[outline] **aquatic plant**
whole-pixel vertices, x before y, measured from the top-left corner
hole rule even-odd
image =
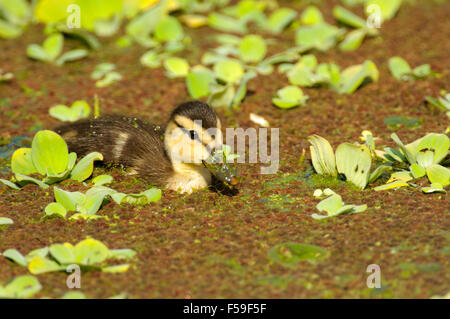
[[[43,188],[48,188],[48,185],[70,178],[77,181],[83,181],[89,177],[93,171],[93,162],[97,160],[103,160],[102,154],[95,152],[88,154],[76,164],[77,156],[73,151],[69,155],[67,144],[57,133],[47,130],[37,132],[33,139],[31,148],[19,148],[13,154],[11,160],[11,171],[15,174],[13,183],[3,180],[0,181],[8,186],[18,189],[17,185],[22,186],[28,183],[34,183]],[[33,174],[43,177],[41,180],[32,177]]]
[[[74,245],[69,243],[55,244],[34,250],[24,256],[17,249],[9,249],[4,251],[2,256],[28,269],[34,275],[51,272],[65,271],[69,265],[78,264],[83,270],[94,270],[113,273],[124,272],[129,269],[130,264],[124,264],[108,266],[105,262],[110,259],[129,260],[135,256],[136,252],[130,249],[109,249],[106,245],[99,241],[92,238],[87,238]]]
[[[328,215],[322,215],[314,213],[311,217],[318,220],[333,217],[344,214],[355,213],[359,213],[364,211],[367,209],[367,205],[347,205],[342,201],[342,197],[327,187],[325,190],[318,189],[314,191],[314,197],[320,198],[326,195],[326,198],[320,201],[316,206],[317,210],[320,212],[326,212]]]

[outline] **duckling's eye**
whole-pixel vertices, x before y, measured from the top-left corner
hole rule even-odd
[[[193,140],[197,138],[197,132],[195,130],[191,130],[189,131],[190,137],[192,140]]]

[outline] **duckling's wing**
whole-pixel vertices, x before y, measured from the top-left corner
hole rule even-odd
[[[76,152],[79,157],[94,151],[102,153],[105,162],[110,163],[118,163],[131,168],[150,181],[157,184],[163,184],[166,179],[171,175],[173,170],[170,161],[165,152],[163,138],[164,128],[144,121],[136,118],[120,116],[106,116],[95,119],[82,120],[58,127],[54,130],[63,137],[67,143],[70,151]]]

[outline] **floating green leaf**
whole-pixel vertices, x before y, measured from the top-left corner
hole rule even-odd
[[[38,173],[33,163],[31,155],[31,148],[18,148],[13,154],[11,160],[11,169],[13,173],[19,173],[25,175],[29,175],[34,173]]]
[[[185,59],[177,57],[170,57],[164,61],[164,66],[167,72],[169,77],[185,77],[188,75],[189,71],[189,65],[187,61]]]
[[[214,65],[214,72],[219,79],[227,83],[232,83],[230,84],[238,83],[244,75],[244,71],[241,65],[237,62],[233,60],[227,59],[226,60],[222,60],[218,62]]]
[[[23,275],[14,278],[8,285],[4,286],[0,285],[0,298],[15,298],[22,299],[31,297],[41,290],[42,287],[39,282],[35,277],[28,275]]]
[[[432,164],[432,165],[427,168],[426,167],[426,172],[429,179],[432,184],[438,184],[443,186],[444,187],[449,185],[450,183],[450,169],[440,165],[436,164]]]
[[[368,16],[369,15],[371,14],[370,8],[376,6],[377,8],[380,12],[382,16],[383,20],[389,20],[393,18],[399,9],[402,3],[402,0],[369,0],[365,1],[365,10]]]
[[[84,101],[80,100],[74,102],[71,107],[64,105],[57,105],[50,108],[49,113],[52,117],[56,118],[62,121],[67,121],[72,122],[76,121],[80,119],[87,118],[90,114],[91,110],[89,104]]]
[[[308,140],[311,144],[310,148],[312,161],[314,168],[318,174],[337,176],[335,155],[331,146],[329,142],[325,139],[317,135],[308,136]]]
[[[0,226],[3,225],[9,225],[13,224],[13,220],[9,218],[4,217],[0,217]]]
[[[65,219],[66,217],[67,211],[64,207],[64,206],[56,202],[54,202],[49,204],[48,204],[45,209],[45,215],[48,216],[57,216],[61,217]]]
[[[296,37],[296,44],[304,51],[312,49],[316,49],[320,51],[326,51],[335,46],[338,40],[342,35],[343,31],[336,27],[325,23],[319,23],[308,26],[302,26],[297,30]]]
[[[303,94],[302,90],[296,86],[287,86],[277,91],[278,97],[272,98],[272,102],[277,106],[285,109],[304,105],[309,96]]]
[[[67,169],[69,157],[67,144],[65,142],[57,133],[48,130],[38,131],[34,137],[32,143],[31,158],[32,156],[33,163],[37,170],[41,175],[52,174],[59,174]]]
[[[361,145],[346,143],[341,143],[336,150],[336,164],[338,173],[345,175],[347,181],[350,181],[361,189],[365,188],[368,182],[369,178],[371,163],[371,156],[370,151],[365,145]]]
[[[217,13],[211,13],[208,17],[208,22],[209,26],[218,30],[225,32],[246,33],[247,29],[244,20],[240,20],[232,18],[228,16]]]
[[[327,215],[312,214],[312,218],[320,220],[348,213],[359,213],[364,211],[367,209],[367,205],[345,205],[342,200],[341,196],[328,189],[329,191],[323,194],[330,197],[328,197],[317,204],[316,207],[320,212],[326,211]]]
[[[166,16],[160,20],[155,27],[154,34],[157,40],[163,42],[180,40],[183,36],[183,29],[179,21],[174,17],[170,16]]]
[[[354,28],[363,29],[366,27],[366,21],[350,11],[341,6],[335,6],[333,10],[333,16],[340,22]]]
[[[242,40],[239,47],[240,51],[240,55],[243,61],[252,63],[256,63],[261,61],[264,57],[266,55],[267,49],[266,43],[262,37],[258,35],[246,35]]]
[[[372,61],[368,60],[363,63],[363,64],[350,67],[346,69],[341,73],[338,92],[341,94],[351,94],[356,91],[359,87],[369,81],[377,82],[379,77],[379,73],[377,67]]]
[[[319,24],[323,22],[324,20],[322,14],[319,9],[315,6],[310,5],[305,9],[301,15],[300,19],[300,23],[304,25],[310,25]]]
[[[294,20],[297,15],[296,11],[290,8],[279,8],[272,13],[268,19],[266,24],[264,24],[265,28],[269,30],[271,32],[275,34],[279,34],[280,33]]]
[[[71,173],[71,179],[81,182],[88,178],[92,174],[94,166],[94,161],[102,161],[104,156],[100,153],[96,152],[93,152],[88,154],[76,164]]]
[[[186,78],[187,88],[189,93],[192,98],[197,99],[201,97],[208,96],[210,92],[209,88],[210,84],[214,81],[214,77],[213,73],[209,70],[205,68],[201,68],[193,69],[189,73]]]
[[[27,266],[27,262],[28,263],[25,258],[20,252],[15,249],[8,249],[4,251],[2,255],[6,258],[7,258],[22,266]]]
[[[85,199],[85,195],[80,192],[73,192],[65,191],[57,187],[53,187],[56,202],[63,206],[67,211],[76,211],[77,209],[77,205],[80,205]]]

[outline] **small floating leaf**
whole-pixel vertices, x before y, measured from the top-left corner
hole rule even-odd
[[[0,217],[0,225],[9,225],[13,224],[13,220],[9,218],[4,217]]]
[[[242,40],[239,47],[240,51],[240,55],[243,61],[253,63],[259,62],[263,59],[266,54],[267,50],[266,44],[264,40],[261,36],[257,35],[246,35]]]
[[[88,238],[75,245],[74,250],[75,259],[76,263],[83,265],[91,265],[103,262],[108,256],[108,248],[101,242],[92,238]]]
[[[219,79],[227,83],[238,83],[244,75],[244,71],[241,65],[237,62],[233,60],[227,59],[226,60],[222,60],[218,62],[214,65],[214,72]]]
[[[297,16],[297,12],[294,10],[290,8],[280,8],[276,10],[270,15],[270,16],[265,27],[273,33],[278,34],[282,32],[295,18]]]
[[[154,33],[156,39],[161,42],[174,41],[180,40],[183,36],[183,29],[180,23],[177,18],[168,15],[159,21],[155,28]]]
[[[41,175],[45,175],[48,173],[55,174],[59,174],[67,169],[69,156],[66,142],[55,132],[47,130],[37,132],[33,139],[32,144],[31,156],[33,163],[37,170]]]
[[[365,188],[368,182],[369,178],[371,163],[371,156],[370,151],[365,145],[361,145],[346,143],[342,143],[344,144],[340,144],[336,150],[336,164],[338,173],[343,174],[346,176],[347,181],[350,181],[361,189]]]
[[[60,204],[56,202],[54,202],[49,204],[48,204],[45,209],[45,215],[48,216],[55,216],[53,215],[59,216],[65,219],[66,218],[67,210]]]
[[[60,265],[53,261],[45,257],[38,256],[34,256],[31,260],[28,265],[28,270],[33,274],[39,274],[58,271],[65,270],[65,267]]]
[[[308,136],[308,140],[311,144],[310,148],[312,161],[315,171],[319,174],[337,176],[335,155],[331,146],[329,142],[325,139],[317,135]]]
[[[209,86],[214,80],[214,75],[210,70],[206,69],[197,69],[191,71],[187,76],[186,80],[188,92],[192,98],[197,99],[204,96],[208,96],[210,92],[209,90]]]
[[[303,94],[303,92],[300,88],[296,86],[291,85],[283,88],[277,91],[278,96],[272,99],[273,104],[281,108],[286,109],[294,107],[300,105],[304,105],[309,96]]]
[[[67,121],[72,122],[76,121],[80,119],[87,118],[90,114],[91,110],[88,103],[80,100],[81,101],[75,101],[70,108],[65,105],[57,105],[50,108],[49,113],[52,117],[56,118],[62,121]]]
[[[29,175],[34,173],[38,173],[33,163],[31,155],[31,148],[18,148],[13,154],[11,160],[11,169],[13,173],[19,173],[25,175]]]
[[[71,179],[81,182],[88,178],[88,177],[92,175],[93,170],[94,166],[94,161],[101,161],[103,160],[103,156],[101,153],[97,152],[93,152],[88,154],[76,164],[71,173]]]
[[[177,57],[170,57],[164,61],[164,66],[170,77],[184,77],[188,75],[189,69],[189,65],[187,61],[185,59]]]
[[[28,275],[23,275],[14,278],[12,282],[2,288],[0,284],[0,298],[16,298],[20,299],[29,298],[41,290],[42,287],[39,282],[35,277]]]
[[[24,267],[28,264],[25,258],[20,252],[15,249],[8,249],[4,251],[2,255],[6,258],[7,258]]]

